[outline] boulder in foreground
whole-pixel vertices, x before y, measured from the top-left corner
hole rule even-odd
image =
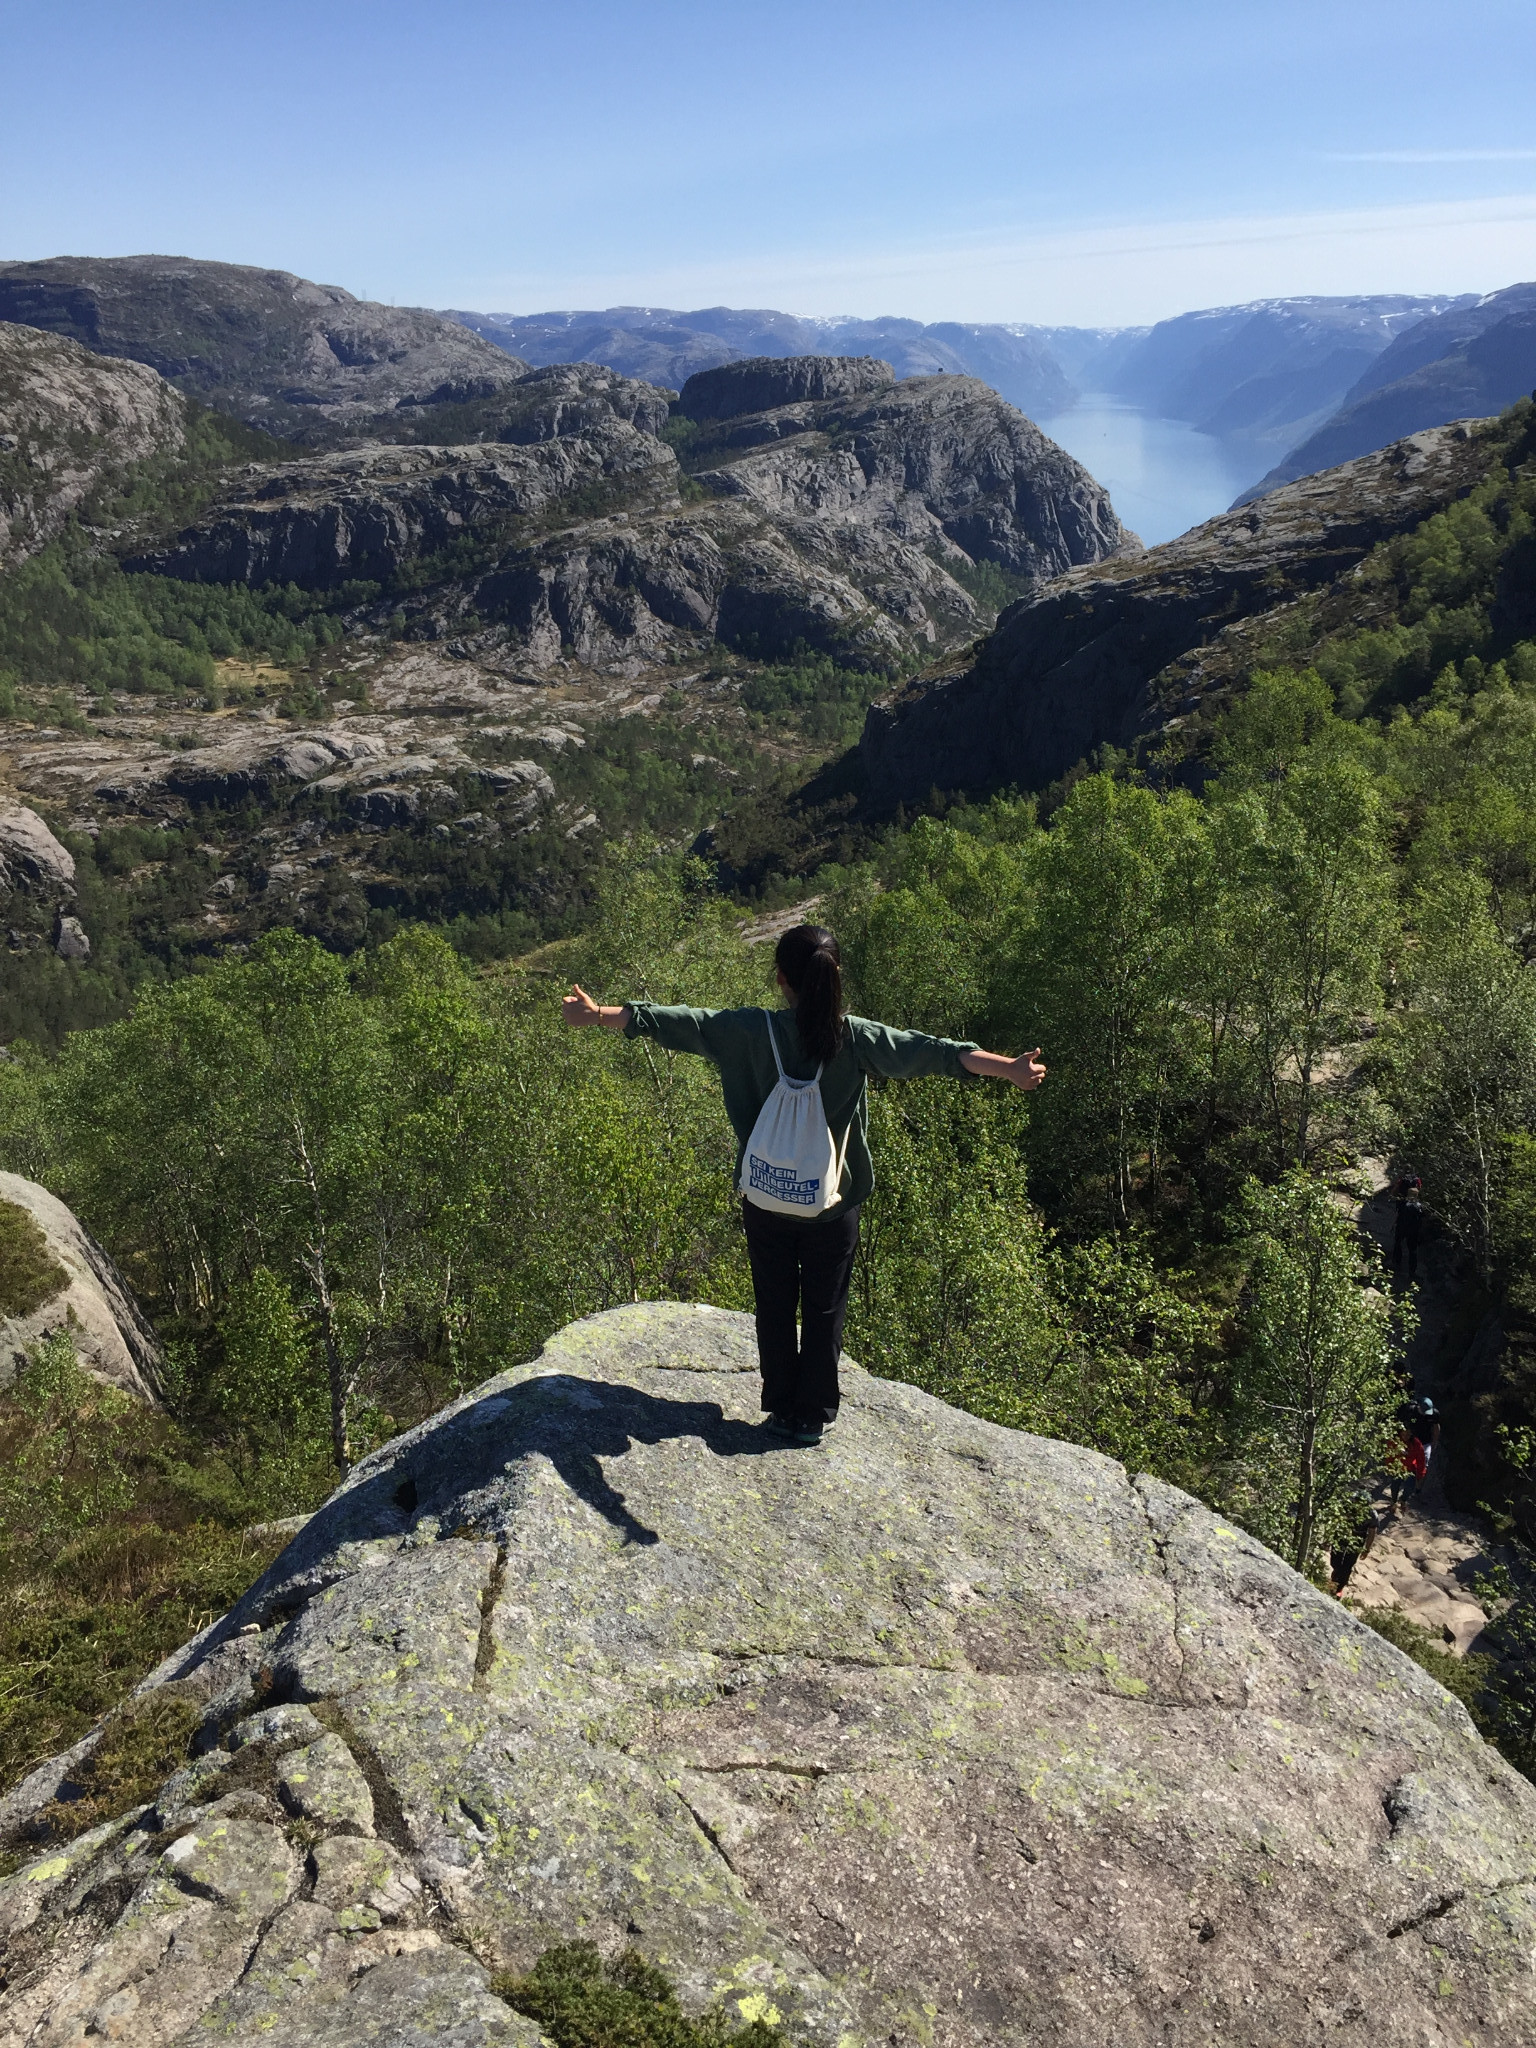
[[[716,1999],[817,2044],[1275,2044],[1318,2040],[1512,2043],[1535,2036],[1536,1791],[1475,1735],[1461,1707],[1415,1666],[1248,1538],[1183,1494],[1084,1450],[1009,1432],[850,1366],[842,1415],[821,1451],[786,1450],[761,1435],[751,1320],[682,1304],[630,1306],[568,1327],[542,1353],[366,1460],[233,1612],[153,1676],[206,1699],[202,1754],[142,1814],[37,1862],[0,1888],[0,1926],[12,1929],[2,2041],[61,2042],[95,2031],[154,2047],[182,2037],[292,2044],[374,2039],[388,2000],[400,2040],[528,2038],[487,1988],[486,1969],[527,1967],[547,1945],[578,1936],[659,1959],[694,2006]]]

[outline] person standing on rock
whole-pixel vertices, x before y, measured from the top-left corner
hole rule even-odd
[[[927,1075],[988,1075],[1033,1090],[1046,1075],[1038,1050],[1014,1058],[985,1051],[972,1042],[945,1039],[843,1014],[840,951],[830,930],[805,923],[784,933],[775,949],[776,977],[786,1008],[713,1010],[635,1002],[602,1007],[576,985],[562,1003],[566,1022],[655,1038],[666,1050],[709,1057],[719,1068],[726,1110],[738,1141],[736,1171],[753,1280],[764,1408],[770,1431],[798,1444],[815,1445],[839,1410],[838,1362],[862,1204],[874,1185],[867,1136],[867,1076],[904,1079]]]

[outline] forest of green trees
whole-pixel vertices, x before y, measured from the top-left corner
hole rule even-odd
[[[1079,1442],[1191,1489],[1320,1579],[1392,1455],[1413,1304],[1365,1254],[1348,1210],[1366,1158],[1418,1170],[1462,1288],[1463,1341],[1494,1308],[1517,1341],[1536,1302],[1536,649],[1518,609],[1532,547],[1527,405],[1485,487],[1368,562],[1376,619],[1251,676],[1211,736],[1204,776],[1118,762],[1036,802],[1009,795],[888,830],[862,861],[821,872],[819,917],[840,932],[854,1010],[1005,1049],[1044,1046],[1050,1078],[1029,1100],[973,1082],[877,1087],[870,1120],[879,1187],[867,1207],[846,1343],[851,1356],[997,1421]],[[573,977],[597,996],[725,1005],[771,1001],[771,962],[706,864],[636,837],[608,852],[585,929],[517,959],[476,966],[422,925],[347,955],[282,930],[206,971],[146,987],[127,1018],[0,1061],[0,1163],[54,1187],[119,1258],[168,1343],[170,1416],[123,1423],[123,1404],[49,1357],[0,1406],[6,1458],[0,1489],[0,1771],[66,1738],[261,1560],[240,1529],[313,1505],[352,1457],[539,1345],[572,1317],[640,1297],[750,1304],[744,1247],[727,1180],[733,1145],[710,1070],[639,1043],[563,1036],[557,999]],[[1512,1535],[1526,1494],[1536,1419],[1516,1371],[1446,1422],[1458,1487]],[[1451,1674],[1517,1762],[1534,1756],[1519,1686],[1487,1665]],[[79,1649],[109,1627],[121,1647],[94,1676]],[[1502,1623],[1514,1659],[1530,1612],[1519,1600]]]

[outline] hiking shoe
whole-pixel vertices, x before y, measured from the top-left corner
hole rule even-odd
[[[799,1424],[795,1418],[779,1413],[770,1413],[765,1416],[762,1426],[767,1434],[786,1440],[794,1440],[797,1436]]]
[[[799,1446],[810,1447],[818,1446],[823,1442],[824,1424],[820,1418],[807,1416],[796,1417],[788,1440]]]

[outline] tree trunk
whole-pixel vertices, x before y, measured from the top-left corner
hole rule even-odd
[[[1295,1554],[1293,1560],[1296,1571],[1304,1573],[1312,1545],[1316,1514],[1315,1486],[1316,1482],[1315,1464],[1317,1415],[1309,1411],[1304,1422],[1300,1461],[1298,1505],[1295,1528]]]

